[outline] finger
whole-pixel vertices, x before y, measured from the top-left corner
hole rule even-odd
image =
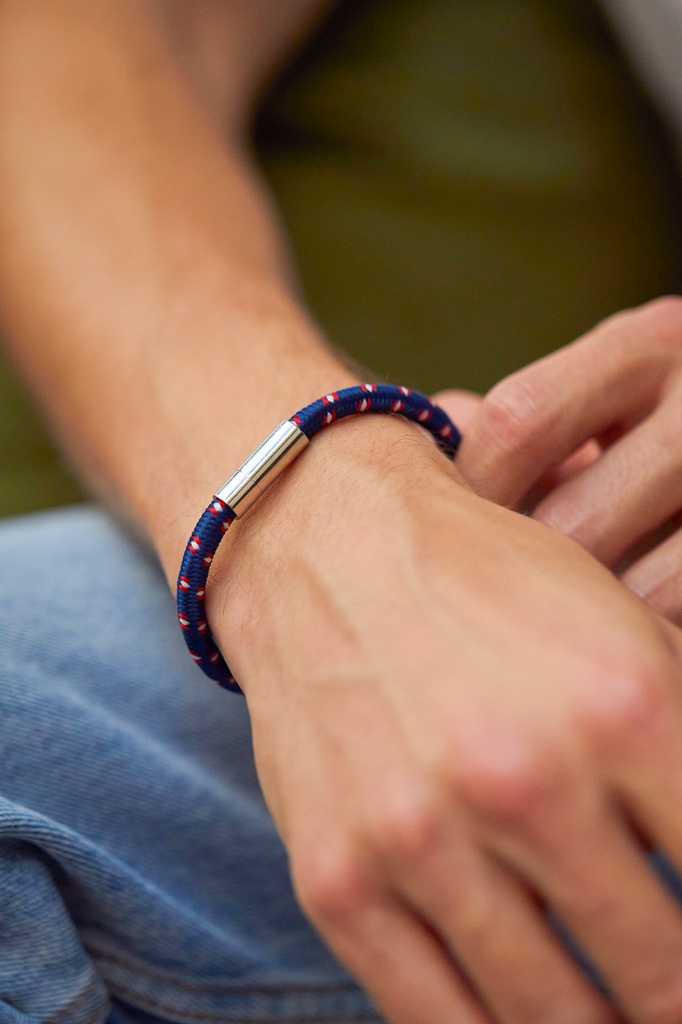
[[[679,454],[680,415],[674,403],[646,419],[604,452],[599,460],[555,489],[534,509],[534,517],[578,542],[608,567],[613,567],[625,552],[641,538],[664,523],[682,507],[682,466]]]
[[[602,447],[594,440],[590,440],[584,444],[575,452],[556,467],[550,467],[540,478],[528,494],[524,496],[521,509],[530,515],[540,502],[559,486],[589,467],[601,457]]]
[[[602,448],[594,439],[585,443],[575,452],[561,463],[553,472],[555,482],[557,486],[573,477],[596,462],[602,456]]]
[[[327,940],[340,960],[344,962],[392,1024],[441,1024],[445,1021],[456,1021],[460,1024],[494,1024],[493,1020],[466,982],[444,946],[430,930],[416,918],[411,910],[387,898],[368,907],[351,921],[336,922],[333,933],[326,931]]]
[[[622,582],[645,601],[653,609],[673,623],[682,626],[682,533],[678,530],[646,555],[635,562],[621,575]]]
[[[483,398],[474,392],[463,390],[444,390],[432,396],[432,401],[444,410],[462,433],[466,431],[479,409]]]
[[[536,824],[532,841],[507,839],[505,853],[536,885],[596,968],[628,1020],[634,1024],[682,1019],[682,913],[669,893],[651,871],[636,840],[613,809],[596,800],[588,800],[580,815],[576,807],[562,820],[555,814]]]
[[[628,808],[629,817],[650,843],[663,849],[675,865],[682,871],[682,715],[682,687],[679,666],[682,661],[682,631],[661,619],[660,627],[678,667],[676,672],[664,681],[662,671],[658,671],[627,700],[618,717],[629,724],[618,739],[607,726],[600,740],[603,759],[621,803]]]
[[[604,1024],[617,1020],[614,1010],[592,985],[562,945],[524,885],[502,865],[483,852],[473,849],[470,857],[442,846],[420,864],[420,871],[408,869],[398,881],[421,914],[433,922],[441,934],[446,937],[460,964],[497,1019],[505,1024],[525,1024],[529,1021],[558,1022],[569,1019]]]
[[[516,508],[523,496],[549,467],[559,464],[591,438],[606,432],[622,419],[627,429],[646,415],[655,403],[660,382],[670,365],[670,355],[662,344],[642,344],[642,338],[652,334],[651,311],[646,308],[611,319],[582,339],[516,373],[497,385],[485,398],[478,414],[468,430],[458,455],[458,466],[483,497]]]

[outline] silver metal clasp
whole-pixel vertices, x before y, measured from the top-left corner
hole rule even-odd
[[[232,508],[238,519],[262,495],[267,488],[301,452],[310,441],[299,427],[290,420],[286,420],[277,427],[216,493],[215,497],[220,499]]]

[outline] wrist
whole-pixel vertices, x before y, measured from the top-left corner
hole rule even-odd
[[[251,650],[263,646],[257,630],[249,629],[249,618],[270,618],[266,633],[277,619],[277,593],[296,595],[302,576],[334,564],[340,546],[350,544],[355,560],[370,534],[379,542],[368,546],[367,570],[378,556],[380,569],[392,550],[400,564],[404,562],[403,549],[417,529],[422,497],[432,502],[440,490],[446,503],[452,503],[453,487],[464,486],[458,473],[442,471],[450,464],[425,432],[396,416],[354,416],[358,388],[338,396],[338,418],[351,414],[350,418],[315,436],[328,415],[328,406],[320,400],[294,420],[307,432],[310,427],[314,441],[247,514],[235,524],[227,489],[224,496],[229,505],[215,503],[203,515],[183,563],[179,602],[190,652],[210,676],[224,680],[224,666],[210,641],[207,649],[196,632],[194,589],[206,586],[206,552],[213,564],[205,601],[200,608],[232,659],[237,640]],[[429,426],[453,455],[457,432],[443,415],[416,393],[406,401],[405,416],[428,418]],[[396,394],[403,401],[397,388],[379,388],[373,398],[378,408],[390,409]],[[229,535],[222,544],[222,535],[229,526]]]
[[[203,294],[193,295],[187,304],[189,311],[200,310],[199,318],[179,317],[171,337],[164,339],[163,356],[146,369],[145,376],[153,378],[148,390],[158,406],[158,422],[164,429],[162,450],[172,451],[172,457],[154,468],[154,476],[165,480],[165,493],[170,496],[160,517],[155,493],[145,484],[144,475],[136,471],[135,482],[143,486],[133,498],[173,588],[188,535],[212,495],[282,420],[322,393],[358,383],[356,378],[327,347],[316,328],[285,294],[256,284],[240,306],[233,287],[228,290],[229,303],[203,301]],[[198,338],[190,353],[187,347],[187,336]],[[205,275],[200,287],[208,289],[211,283]]]
[[[352,416],[317,434],[303,452],[273,483],[252,508],[232,526],[220,548],[219,563],[229,559],[234,566],[238,562],[242,536],[248,546],[248,535],[259,535],[264,524],[281,516],[290,519],[294,513],[305,518],[305,510],[320,509],[322,516],[330,503],[371,507],[377,493],[394,493],[397,500],[414,498],[421,489],[434,490],[447,481],[470,489],[456,466],[440,452],[432,436],[419,426],[398,415]]]

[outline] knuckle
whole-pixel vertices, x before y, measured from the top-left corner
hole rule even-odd
[[[493,754],[492,747],[476,756],[468,756],[458,773],[457,786],[460,799],[473,814],[500,826],[527,832],[541,829],[548,815],[557,805],[570,782],[570,773],[556,753],[529,748],[515,750],[514,756],[501,759]]]
[[[634,743],[655,737],[665,716],[668,702],[666,682],[667,671],[662,667],[655,666],[642,659],[634,656],[626,660],[618,659],[602,669],[596,685],[590,688],[585,717],[585,725],[589,736],[603,747],[630,749]]]
[[[672,325],[682,326],[682,296],[675,294],[667,294],[653,299],[646,303],[640,308],[649,315]]]
[[[293,869],[294,883],[300,904],[311,919],[329,927],[341,928],[368,905],[370,897],[370,890],[366,869],[356,853],[332,853],[328,851],[315,851],[300,859]]]
[[[666,295],[650,301],[638,310],[646,319],[656,340],[666,346],[682,347],[682,297],[675,295]]]
[[[423,796],[405,800],[397,800],[383,807],[375,817],[373,826],[375,843],[383,853],[406,861],[423,862],[439,845],[441,837],[441,820],[435,800]]]
[[[483,407],[484,420],[486,431],[486,441],[495,448],[514,450],[530,447],[547,429],[547,402],[542,400],[542,389],[536,373],[525,371],[511,376],[494,386],[484,400]]]

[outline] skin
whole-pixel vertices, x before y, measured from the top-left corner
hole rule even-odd
[[[500,382],[483,401],[447,392],[442,400],[466,419],[467,429],[458,464],[484,496],[513,508],[532,510],[533,517],[573,539],[621,577],[622,582],[670,620],[682,625],[682,535],[679,531],[682,487],[679,440],[682,429],[682,299],[670,296],[609,318],[575,343]],[[511,429],[498,430],[499,420],[514,421]]]
[[[394,1024],[579,1024],[671,1024],[682,1019],[682,913],[644,864],[642,837],[661,847],[682,867],[682,645],[677,629],[647,608],[591,554],[547,525],[495,503],[474,448],[467,476],[447,462],[420,429],[388,416],[341,423],[321,436],[225,539],[206,594],[209,620],[247,694],[263,791],[289,851],[294,884],[309,918]],[[358,381],[357,375],[326,345],[300,301],[277,220],[249,157],[245,128],[266,74],[320,10],[315,4],[206,4],[194,23],[183,6],[127,0],[6,0],[0,10],[0,304],[7,343],[80,472],[153,544],[172,584],[187,536],[212,491],[278,421],[320,394]],[[608,1003],[586,980],[545,923],[546,903],[562,915],[608,981],[619,1009]],[[224,75],[213,51],[219,29],[230,61]],[[513,434],[517,419],[497,414],[496,429]],[[541,471],[531,467],[515,489],[519,497]]]

